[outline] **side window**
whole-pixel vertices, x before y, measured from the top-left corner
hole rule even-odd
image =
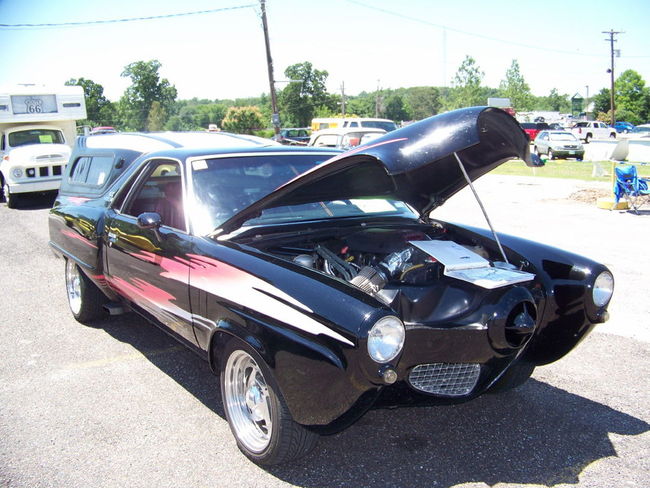
[[[182,192],[182,181],[179,162],[170,161],[156,161],[149,168],[148,175],[139,185],[123,209],[123,213],[136,217],[145,212],[154,212],[159,214],[163,225],[186,231]]]
[[[73,164],[70,174],[69,181],[75,184],[81,184],[89,186],[98,187],[103,186],[111,172],[113,165],[114,158],[111,156],[96,156],[92,157],[86,156],[81,156]]]
[[[70,174],[69,180],[73,183],[85,183],[87,175],[90,159],[89,157],[79,157],[73,164]]]
[[[358,122],[351,122],[350,125],[350,127],[357,127],[359,126]]]

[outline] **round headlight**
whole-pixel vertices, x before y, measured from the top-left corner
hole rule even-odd
[[[613,295],[614,281],[612,274],[608,271],[604,271],[599,274],[594,283],[592,294],[595,305],[599,307],[605,306],[609,301]]]
[[[12,176],[15,178],[20,178],[23,176],[23,172],[22,169],[18,168],[14,168],[12,171]]]
[[[394,359],[401,351],[404,345],[405,333],[404,325],[397,317],[391,316],[386,316],[377,321],[370,331],[368,337],[368,353],[373,360],[379,363],[386,363]]]

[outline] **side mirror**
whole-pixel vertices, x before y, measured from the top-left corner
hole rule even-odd
[[[147,212],[140,214],[137,218],[137,225],[140,229],[151,230],[154,232],[158,240],[162,242],[162,237],[160,233],[159,234],[159,229],[162,224],[162,219],[159,213],[152,212]]]

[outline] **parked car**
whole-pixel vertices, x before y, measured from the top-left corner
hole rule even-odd
[[[286,128],[280,130],[279,137],[279,142],[286,145],[305,145],[309,142],[310,136],[309,129],[303,128]]]
[[[65,283],[70,310],[76,319],[85,323],[103,315],[103,304],[112,314],[134,309],[206,359],[219,378],[225,414],[241,452],[262,466],[289,461],[311,450],[320,434],[339,432],[360,418],[369,408],[463,402],[489,391],[504,391],[523,384],[537,366],[563,357],[606,317],[613,290],[613,276],[603,264],[533,241],[434,219],[435,208],[473,181],[513,157],[538,165],[538,159],[530,155],[527,137],[513,118],[499,109],[480,107],[448,112],[402,128],[348,152],[312,147],[265,147],[243,138],[235,148],[230,138],[211,148],[181,147],[143,152],[138,158],[109,149],[78,148],[66,170],[59,195],[49,215],[50,247],[64,259]],[[103,177],[97,177],[94,156],[111,157],[113,164],[101,165]]]
[[[362,145],[386,133],[386,130],[375,128],[334,128],[330,129],[325,129],[312,133],[309,143],[310,146],[346,149]]]
[[[615,122],[614,127],[615,128],[617,133],[628,133],[633,131],[635,127],[634,125],[628,122],[618,121],[619,122]]]
[[[577,138],[586,143],[588,143],[593,139],[599,139],[616,138],[617,133],[615,129],[602,122],[594,121],[580,121],[572,126],[571,131]]]
[[[539,133],[534,142],[534,152],[538,154],[543,154],[548,155],[549,159],[570,157],[582,161],[584,154],[584,148],[580,141],[570,132],[566,131],[543,131]]]
[[[558,123],[557,123],[550,123],[549,126],[549,130],[558,130],[562,131],[567,129],[562,124]]]
[[[90,135],[111,134],[116,133],[117,131],[114,127],[108,126],[101,126],[97,127],[91,128]]]
[[[540,131],[549,129],[549,125],[547,123],[539,122],[530,123],[524,122],[520,124],[522,128],[528,137],[530,141],[534,141]]]

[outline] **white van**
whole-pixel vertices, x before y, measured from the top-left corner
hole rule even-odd
[[[86,119],[86,111],[83,88],[79,86],[65,86],[54,89],[36,85],[20,85],[9,88],[5,87],[0,88],[0,183],[5,200],[9,207],[14,207],[18,196],[26,193],[58,190],[60,185],[61,176],[70,156],[76,135],[76,120]]]
[[[312,131],[316,131],[333,128],[356,128],[360,127],[381,129],[387,132],[398,129],[394,121],[388,119],[359,117],[335,117],[333,118],[316,118],[312,119],[311,128]]]

